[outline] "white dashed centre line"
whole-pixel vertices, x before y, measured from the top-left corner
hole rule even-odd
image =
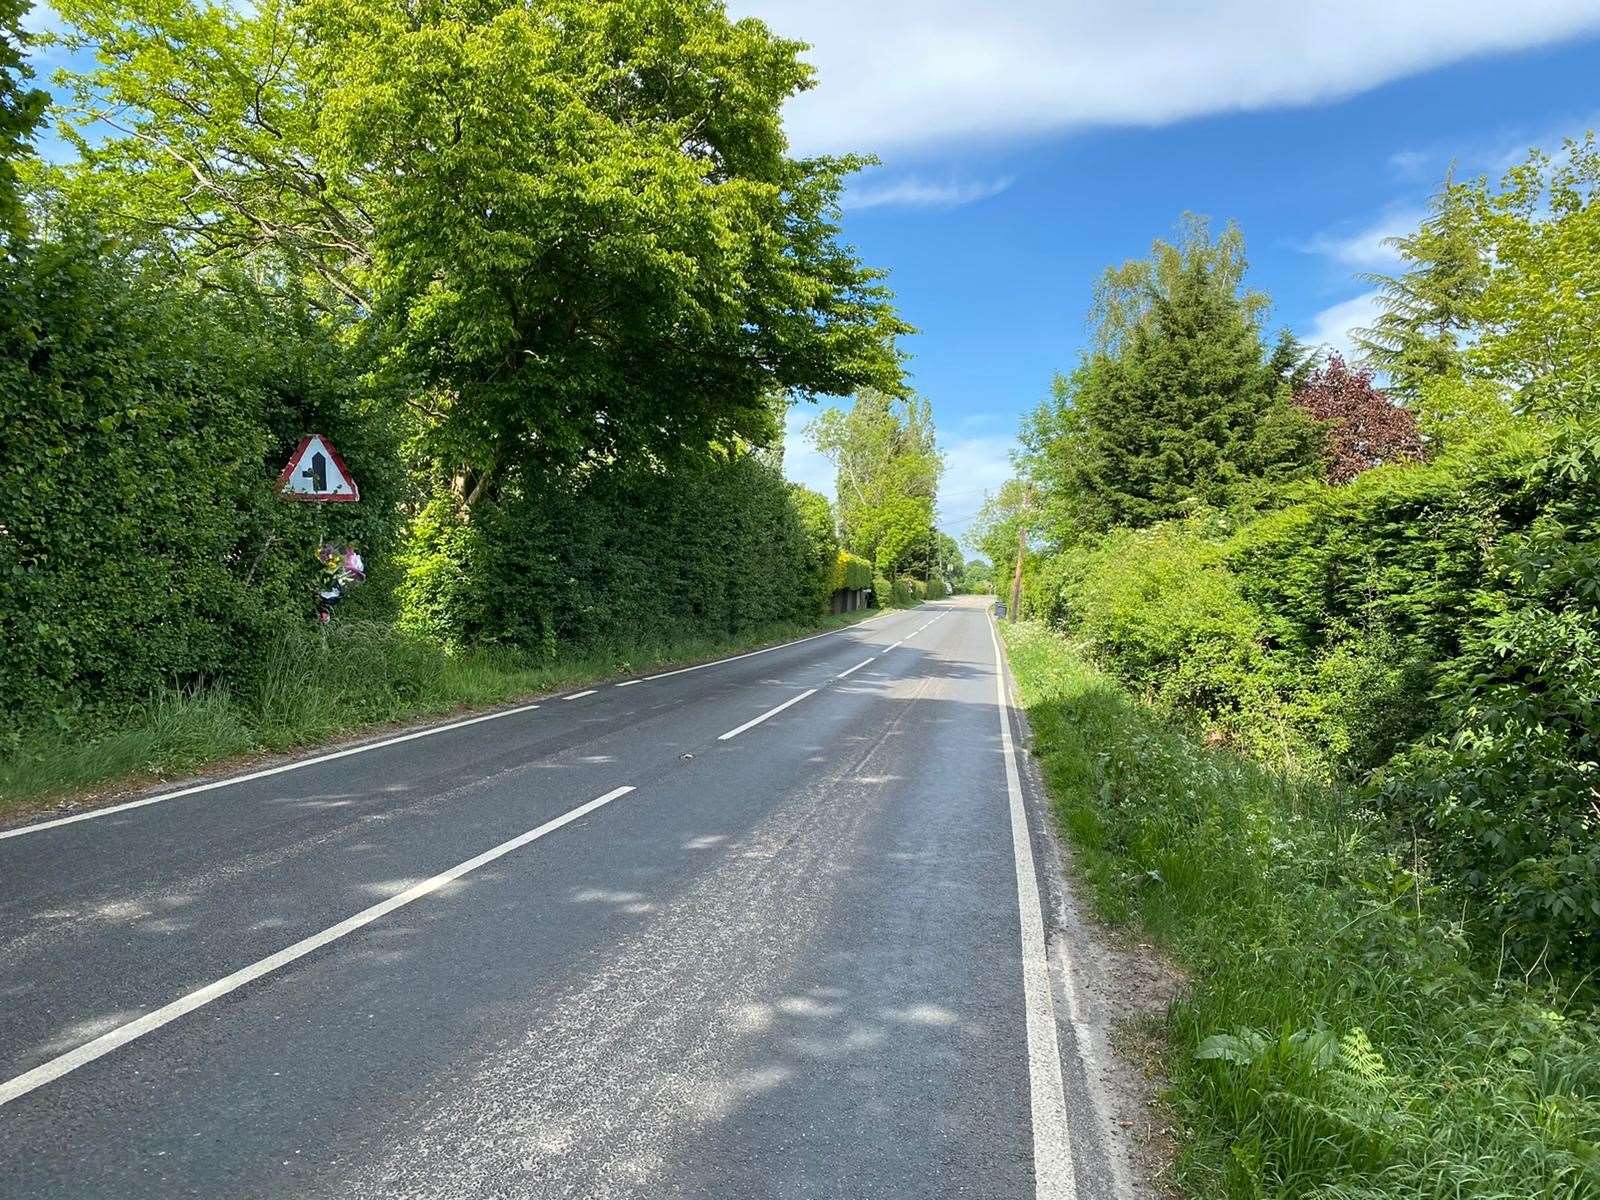
[[[815,694],[816,689],[808,689],[749,721],[719,736],[718,740],[729,740],[756,726],[805,699]]]
[[[876,655],[855,665],[840,673],[835,678],[842,679],[848,676],[854,672],[876,660]]]

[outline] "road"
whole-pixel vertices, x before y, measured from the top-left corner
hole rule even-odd
[[[0,1197],[256,1197],[1111,1197],[1112,1173],[1057,962],[1047,952],[1055,876],[987,610],[974,598],[885,614],[844,631],[649,679],[613,682],[520,708],[129,805],[0,833]]]

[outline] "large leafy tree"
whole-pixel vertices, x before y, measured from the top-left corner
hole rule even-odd
[[[29,86],[33,73],[26,60],[26,38],[21,22],[31,7],[27,0],[0,0],[0,246],[22,234],[27,226],[14,161],[29,151],[32,133],[41,119],[47,100],[45,92]]]
[[[1492,188],[1486,179],[1446,183],[1417,233],[1393,240],[1408,267],[1397,277],[1381,279],[1384,312],[1360,340],[1369,363],[1387,375],[1391,392],[1409,403],[1460,392],[1459,381],[1475,384],[1465,392],[1481,403],[1485,387],[1501,389],[1510,410],[1541,419],[1561,420],[1593,412],[1600,392],[1600,196],[1600,147],[1593,133],[1568,143],[1560,159],[1535,151]]]
[[[310,0],[224,8],[199,0],[61,0],[60,10],[101,64],[76,80],[78,116],[120,136],[78,143],[84,162],[62,183],[66,197],[86,199],[193,262],[243,262],[267,280],[307,279],[326,307],[354,312],[378,373],[420,410],[427,448],[468,500],[494,493],[521,470],[559,468],[771,436],[770,397],[898,387],[897,320],[880,276],[839,241],[836,212],[841,180],[860,160],[791,158],[781,128],[782,104],[814,81],[800,49],[754,20],[730,21],[718,0],[445,0],[420,6],[396,0]]]
[[[859,393],[850,409],[826,409],[806,429],[812,444],[835,465],[838,514],[844,547],[872,561],[877,569],[892,576],[912,563],[925,564],[933,541],[933,515],[942,464],[928,400],[917,396],[896,396],[870,388]]]

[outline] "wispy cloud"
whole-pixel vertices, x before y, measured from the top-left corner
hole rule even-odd
[[[1353,361],[1360,354],[1353,344],[1352,331],[1371,325],[1380,313],[1381,292],[1373,290],[1335,304],[1315,314],[1308,329],[1300,334],[1301,340],[1311,345],[1321,346],[1340,354],[1348,361]]]
[[[1324,256],[1341,266],[1361,271],[1381,270],[1395,266],[1400,260],[1398,253],[1388,243],[1389,239],[1415,232],[1426,214],[1421,208],[1396,206],[1388,209],[1381,217],[1359,228],[1332,230],[1319,234],[1301,247],[1306,252]]]
[[[931,207],[949,208],[969,204],[995,196],[1009,188],[1015,177],[1007,176],[987,181],[952,181],[937,182],[911,176],[882,184],[869,184],[848,190],[843,199],[843,206],[851,211],[886,206]]]
[[[945,470],[940,490],[937,517],[939,527],[959,540],[986,497],[1014,474],[1011,456],[1017,446],[1012,436],[978,435],[946,439],[942,446],[945,457]]]
[[[810,42],[821,85],[795,99],[787,113],[787,129],[802,151],[888,150],[1036,134],[1091,125],[1164,123],[1215,113],[1325,102],[1467,57],[1549,44],[1600,29],[1600,7],[1591,0],[1455,0],[1451,4],[1345,0],[1292,4],[1277,0],[1215,0],[1207,4],[1162,0],[1109,4],[1086,0],[1012,0],[1002,5],[943,0],[730,0],[734,14],[762,17],[779,33]]]

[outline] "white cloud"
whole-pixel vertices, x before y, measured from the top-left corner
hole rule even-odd
[[[1342,266],[1362,271],[1384,270],[1396,266],[1401,260],[1395,249],[1387,244],[1388,239],[1409,234],[1416,230],[1426,214],[1419,208],[1397,208],[1391,208],[1379,219],[1353,232],[1324,232],[1302,247],[1308,252],[1326,256]]]
[[[804,429],[827,405],[800,403],[791,407],[786,417],[783,464],[785,477],[790,481],[801,484],[821,493],[833,502],[835,494],[835,471],[833,465],[820,453],[811,446],[804,436]]]
[[[1380,305],[1381,293],[1374,290],[1333,305],[1319,312],[1312,318],[1311,327],[1300,336],[1307,344],[1323,346],[1342,355],[1347,362],[1353,361],[1360,355],[1352,343],[1352,330],[1370,326],[1381,311]]]
[[[890,205],[898,206],[950,208],[972,203],[995,196],[1011,186],[1015,177],[1007,176],[989,181],[959,181],[935,182],[915,177],[908,177],[881,184],[870,184],[849,188],[843,199],[843,207],[850,211]]]
[[[937,505],[937,522],[942,530],[960,539],[987,495],[994,492],[1015,473],[1009,456],[1016,447],[1014,437],[986,435],[954,438],[944,442],[945,467]]]
[[[884,151],[934,143],[1031,134],[1096,124],[1159,124],[1210,113],[1319,102],[1349,95],[1396,78],[1478,54],[1532,47],[1600,29],[1600,7],[1591,0],[1456,0],[1452,3],[1381,0],[1216,0],[1203,6],[1178,0],[1013,0],[1005,6],[943,0],[731,0],[734,13],[762,17],[777,33],[809,41],[821,86],[795,99],[786,115],[791,136],[803,151],[855,150]]]

